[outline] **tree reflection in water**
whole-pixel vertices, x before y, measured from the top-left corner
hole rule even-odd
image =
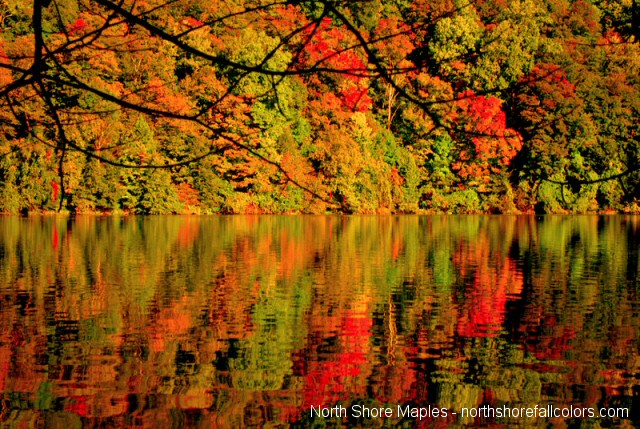
[[[11,426],[145,426],[259,427],[270,425],[321,425],[309,418],[309,407],[362,404],[373,407],[430,404],[455,410],[484,404],[518,406],[633,406],[637,401],[639,366],[638,270],[640,241],[640,218],[623,216],[543,217],[440,216],[370,217],[237,217],[83,218],[0,218],[0,382],[2,423]],[[447,418],[366,420],[334,419],[324,423],[339,425],[431,427],[466,425],[563,427],[572,422],[561,420],[464,419],[450,414]],[[633,420],[613,423],[630,426],[640,422]]]

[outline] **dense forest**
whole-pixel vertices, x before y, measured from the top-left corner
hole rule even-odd
[[[315,0],[33,0],[0,0],[0,213],[50,212],[159,214],[166,213],[519,213],[640,212],[640,5],[637,0]]]

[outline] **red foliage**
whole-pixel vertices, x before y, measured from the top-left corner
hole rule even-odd
[[[52,199],[54,203],[56,202],[58,197],[60,188],[58,183],[55,181],[51,181],[52,193]]]
[[[190,27],[200,27],[204,25],[204,22],[192,17],[189,17],[185,19],[184,18],[183,23]]]
[[[353,111],[358,111],[362,112],[367,110],[371,107],[372,103],[371,99],[368,95],[368,88],[361,89],[356,86],[349,86],[349,87],[341,89],[340,93],[343,106],[347,109]]]
[[[472,90],[461,93],[458,103],[459,113],[455,121],[461,124],[472,144],[470,148],[462,150],[460,154],[460,162],[454,166],[458,171],[461,177],[468,177],[483,178],[487,183],[491,174],[499,173],[508,165],[522,147],[522,140],[517,132],[507,128],[506,116],[502,108],[502,101],[495,97],[477,96]]]
[[[89,407],[87,403],[87,399],[86,395],[82,395],[78,396],[73,396],[69,397],[69,401],[64,407],[65,410],[75,413],[81,416],[87,416],[89,412]]]
[[[613,30],[609,30],[604,33],[602,37],[599,41],[598,43],[601,45],[618,44],[623,41],[623,38],[617,31]]]
[[[366,70],[366,66],[353,50],[345,50],[349,43],[345,39],[346,32],[336,27],[332,27],[332,20],[326,17],[315,30],[311,28],[307,30],[307,36],[313,36],[311,41],[305,47],[302,62],[302,67],[311,67],[315,66],[343,71],[347,73],[336,79],[341,80],[339,94],[342,108],[351,111],[366,111],[372,106],[372,100],[368,94],[368,78],[358,75]]]
[[[88,24],[83,18],[79,18],[72,24],[71,24],[67,30],[70,35],[80,32],[85,29],[88,25]]]

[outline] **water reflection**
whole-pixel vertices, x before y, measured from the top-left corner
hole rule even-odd
[[[594,427],[638,425],[640,317],[638,272],[640,240],[640,217],[545,217],[321,217],[245,217],[87,218],[68,219],[0,218],[0,421],[6,426],[142,426],[213,427],[316,426],[427,427],[458,426]],[[421,419],[310,419],[309,406],[355,405],[377,407],[433,404],[453,410],[481,405],[631,407],[631,419],[477,419],[454,416]]]

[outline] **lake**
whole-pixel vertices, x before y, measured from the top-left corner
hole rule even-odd
[[[217,217],[0,218],[0,425],[7,427],[435,427],[640,427],[640,216],[221,216]]]

